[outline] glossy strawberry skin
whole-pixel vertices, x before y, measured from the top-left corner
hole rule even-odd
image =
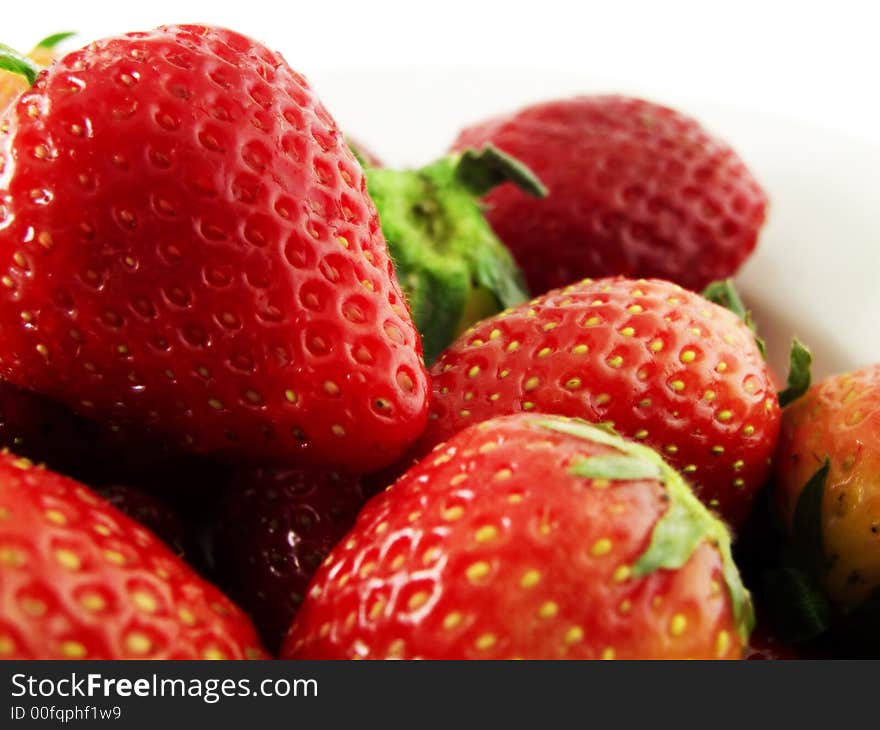
[[[0,375],[15,384],[59,399],[83,414],[157,430],[188,450],[283,464],[325,464],[360,472],[392,462],[425,424],[427,386],[418,339],[399,289],[362,173],[333,121],[305,82],[278,55],[233,32],[188,25],[108,39],[66,56],[41,75],[0,121],[0,313],[4,333]]]
[[[4,452],[0,457],[0,656],[11,659],[140,659],[265,658],[254,630],[245,614],[174,555],[160,540],[79,483],[33,465],[28,461]]]
[[[824,589],[834,605],[846,611],[856,608],[880,586],[880,447],[880,365],[871,365],[849,373],[832,376],[815,385],[801,398],[785,409],[775,464],[774,495],[785,525],[792,529],[795,511],[805,486],[827,458],[829,462],[820,518],[826,571],[821,577]]]
[[[551,192],[546,199],[534,200],[508,185],[486,196],[488,220],[522,267],[532,292],[541,293],[583,278],[616,275],[665,278],[697,291],[712,281],[732,276],[755,247],[765,216],[767,197],[732,148],[704,130],[696,121],[673,110],[646,101],[618,96],[584,96],[540,104],[466,128],[454,143],[454,149],[476,148],[490,142],[528,165]]]
[[[579,459],[616,453],[613,448],[548,429],[542,416],[519,415],[495,420],[463,430],[404,475],[395,485],[369,502],[353,528],[319,570],[287,640],[281,658],[312,659],[377,658],[472,659],[700,658],[739,657],[740,646],[721,572],[721,557],[707,541],[698,545],[683,566],[636,577],[631,568],[650,541],[652,529],[666,509],[668,498],[660,480],[589,481],[570,474]]]
[[[241,469],[232,476],[226,488],[226,496],[211,537],[213,564],[218,584],[251,615],[268,649],[276,653],[301,603],[314,572],[337,542],[351,527],[365,499],[358,479],[328,472],[308,472],[290,469]]]
[[[428,426],[418,445],[421,454],[467,425],[499,415],[527,411],[551,413],[597,422],[610,421],[619,433],[653,446],[686,477],[702,500],[735,526],[742,524],[749,513],[754,496],[765,481],[779,430],[780,412],[770,374],[747,326],[730,312],[668,282],[615,278],[584,282],[555,291],[497,317],[485,320],[461,336],[432,367],[434,394]]]

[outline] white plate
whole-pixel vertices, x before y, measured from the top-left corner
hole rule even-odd
[[[701,119],[709,128],[729,141],[743,156],[771,196],[771,212],[758,249],[739,275],[740,290],[759,322],[769,346],[769,361],[782,375],[787,371],[787,344],[794,333],[812,347],[816,377],[880,361],[880,147],[791,121],[687,100],[654,99],[675,106]],[[523,70],[438,70],[394,69],[364,72],[355,70],[318,72],[310,76],[326,105],[344,128],[390,164],[418,164],[442,153],[464,124],[536,101],[578,93],[607,92],[582,76]]]

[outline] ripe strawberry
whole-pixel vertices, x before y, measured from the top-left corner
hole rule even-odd
[[[227,493],[212,535],[214,569],[218,584],[251,615],[268,649],[276,653],[301,603],[314,572],[332,548],[351,527],[364,500],[359,480],[327,472],[308,473],[296,470],[243,469],[231,476]]]
[[[737,658],[747,638],[752,607],[730,554],[730,539],[725,527],[696,500],[683,480],[654,451],[582,422],[548,416],[520,415],[491,420],[460,432],[368,504],[349,535],[332,552],[317,574],[281,654],[288,658],[531,658]]]
[[[421,454],[465,426],[497,415],[531,411],[579,417],[592,422],[610,421],[621,434],[644,442],[659,450],[693,485],[698,495],[732,524],[739,526],[748,514],[755,493],[764,483],[778,432],[780,413],[770,375],[748,326],[733,313],[668,282],[610,278],[571,285],[481,323],[465,333],[432,366],[434,395],[428,427],[418,445]]]
[[[731,147],[709,134],[695,120],[673,110],[646,101],[618,96],[584,96],[540,104],[466,128],[455,142],[454,149],[476,148],[490,142],[525,163],[546,184],[551,194],[544,200],[529,199],[510,185],[497,189],[486,196],[487,216],[524,271],[531,291],[540,293],[587,276],[623,275],[665,278],[697,291],[711,281],[732,275],[753,250],[765,217],[766,195]]]
[[[252,625],[241,611],[176,557],[161,541],[77,482],[35,466],[25,459],[6,453],[0,455],[0,657],[14,659],[142,659],[259,658],[264,656]]]
[[[880,592],[880,365],[873,365],[850,373],[833,376],[812,387],[805,396],[785,409],[776,460],[775,496],[784,522],[794,542],[805,543],[810,570],[836,610],[850,614]]]
[[[175,26],[100,41],[61,59],[38,77],[33,87],[0,120],[0,320],[4,333],[0,375],[15,384],[59,399],[86,415],[152,428],[186,449],[234,458],[368,470],[391,463],[422,429],[426,413],[427,384],[416,333],[397,284],[362,173],[335,124],[306,83],[279,55],[232,31],[198,26]]]

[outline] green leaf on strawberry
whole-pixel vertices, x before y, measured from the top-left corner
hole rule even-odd
[[[606,455],[593,457],[575,463],[571,469],[571,473],[585,478],[622,480],[633,479],[656,479],[662,477],[661,470],[657,464],[632,456],[624,456]]]
[[[782,552],[780,564],[763,572],[764,590],[772,622],[781,640],[792,643],[800,643],[811,640],[828,630],[832,622],[832,608],[821,586],[826,564],[824,549],[822,507],[826,482],[831,462],[827,459],[808,481],[799,495],[793,516],[791,542]]]
[[[654,528],[649,546],[634,566],[634,574],[646,575],[660,568],[675,569],[684,565],[702,541],[708,541],[716,546],[722,555],[724,580],[730,594],[735,620],[743,637],[747,638],[755,623],[754,611],[749,593],[743,584],[732,555],[730,534],[724,524],[704,507],[681,476],[652,451],[644,449],[660,462],[670,499],[669,506]]]
[[[784,408],[805,394],[811,385],[811,370],[812,358],[810,350],[797,339],[793,338],[791,346],[789,371],[786,388],[778,393],[779,405]]]
[[[50,50],[55,48],[65,40],[75,36],[76,32],[60,32],[51,35],[38,42],[36,46],[38,48]]]
[[[705,541],[715,545],[722,555],[724,580],[730,594],[735,620],[741,636],[746,640],[754,625],[754,612],[749,592],[744,586],[732,556],[730,534],[725,525],[700,502],[683,478],[652,449],[632,442],[583,422],[548,419],[541,424],[546,428],[616,448],[621,455],[596,456],[578,461],[571,466],[571,473],[585,478],[620,480],[645,479],[659,479],[665,483],[669,499],[667,510],[655,524],[649,545],[632,567],[635,576],[646,576],[659,569],[675,570],[685,565],[700,544]]]
[[[40,70],[40,68],[31,60],[22,54],[5,45],[0,42],[0,69],[23,76],[27,80],[28,84],[33,84]]]
[[[798,564],[815,580],[819,581],[824,571],[825,565],[822,508],[826,481],[830,468],[830,460],[826,458],[823,464],[806,484],[798,499],[793,518],[793,548],[796,552]]]
[[[523,191],[537,198],[547,197],[548,191],[541,181],[521,162],[492,145],[488,144],[478,150],[468,149],[461,154],[456,166],[456,177],[477,196],[482,196],[505,182],[512,182]]]
[[[438,160],[420,169],[406,170],[366,167],[369,193],[376,206],[400,282],[405,290],[416,325],[422,336],[425,359],[430,363],[459,334],[473,323],[526,300],[528,296],[522,276],[511,255],[495,235],[484,217],[478,197],[488,189],[504,182],[512,182],[531,194],[542,195],[545,189],[524,166],[494,148],[488,147],[478,151],[470,150]]]
[[[711,282],[703,291],[701,295],[706,299],[727,309],[740,317],[754,334],[756,343],[763,357],[766,357],[766,343],[757,333],[757,327],[750,310],[747,310],[731,278]]]
[[[736,288],[732,280],[730,278],[712,282],[703,290],[701,294],[704,298],[717,304],[736,314],[745,321],[748,313]]]

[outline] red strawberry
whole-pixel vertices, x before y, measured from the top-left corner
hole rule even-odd
[[[277,651],[301,603],[314,572],[332,548],[351,527],[364,500],[358,479],[327,472],[309,473],[297,470],[246,469],[238,471],[230,480],[229,490],[212,535],[213,555],[218,583],[252,616],[267,648]]]
[[[584,282],[555,291],[477,325],[461,336],[432,367],[434,397],[429,425],[419,444],[421,453],[468,425],[498,415],[527,411],[552,413],[595,421],[610,421],[622,435],[644,441],[658,450],[693,484],[699,496],[734,525],[741,524],[749,511],[754,494],[764,483],[779,428],[779,408],[769,373],[749,328],[736,315],[670,283],[655,280],[639,281],[615,278]]]
[[[800,399],[785,409],[777,454],[774,493],[786,527],[794,543],[807,544],[809,565],[803,565],[814,577],[835,608],[844,613],[856,612],[867,600],[875,603],[880,587],[880,365],[873,365],[845,374],[833,376],[814,386]],[[879,626],[875,605],[874,627]]]
[[[335,124],[306,83],[279,55],[234,32],[201,26],[175,26],[100,41],[67,56],[45,71],[0,122],[0,320],[4,333],[0,374],[14,384],[56,397],[82,413],[156,429],[190,451],[222,453],[234,458],[368,470],[391,463],[424,427],[427,388],[418,339],[398,286],[362,173]]]
[[[158,539],[79,483],[33,465],[27,460],[7,453],[0,455],[0,657],[20,659],[227,658],[263,658],[254,629],[243,613],[216,589],[201,579]]]
[[[541,415],[520,415],[492,420],[460,432],[367,505],[349,535],[333,551],[318,572],[288,638],[283,655],[288,658],[530,658],[737,658],[748,635],[752,606],[730,556],[730,537],[723,525],[696,500],[683,480],[654,451],[582,422]]]
[[[484,122],[463,131],[454,144],[455,149],[478,148],[489,142],[522,161],[542,180],[551,193],[544,199],[532,199],[508,184],[486,196],[490,223],[518,261],[533,292],[543,292],[587,276],[626,275],[664,278],[695,290],[734,273],[753,250],[765,217],[766,195],[731,147],[706,132],[696,121],[673,110],[645,101],[617,96],[585,96],[540,104]]]

